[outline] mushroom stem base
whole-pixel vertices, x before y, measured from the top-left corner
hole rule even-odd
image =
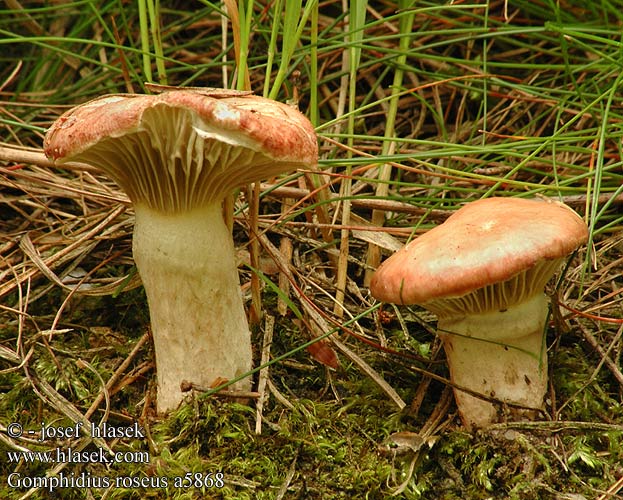
[[[184,395],[179,386],[184,380],[208,388],[219,381],[230,380],[249,371],[252,366],[252,358],[250,334],[241,294],[232,237],[224,223],[220,203],[216,203],[204,208],[181,214],[166,215],[141,205],[135,206],[136,220],[133,244],[134,258],[145,289],[150,311],[152,333],[155,349],[158,385],[157,408],[159,413],[178,407]],[[247,378],[233,385],[232,390],[249,390],[251,381]]]
[[[458,386],[496,400],[493,402],[476,397],[459,388],[455,388],[455,399],[465,427],[483,427],[505,419],[510,420],[533,419],[542,407],[547,387],[547,366],[544,330],[548,307],[546,296],[540,293],[519,304],[514,305],[505,310],[472,315],[459,319],[438,319],[438,332],[443,341],[452,381]]]

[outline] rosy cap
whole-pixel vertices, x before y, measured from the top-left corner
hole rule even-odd
[[[46,135],[44,145],[46,155],[58,161],[77,161],[99,167],[119,183],[133,202],[141,202],[160,210],[183,210],[222,198],[236,187],[301,167],[307,167],[316,163],[318,152],[315,132],[309,120],[296,109],[283,103],[252,95],[228,96],[224,97],[197,90],[175,90],[156,95],[121,94],[104,96],[71,109],[55,122]]]
[[[509,302],[516,302],[541,290],[560,264],[560,260],[586,242],[588,235],[587,225],[574,211],[562,203],[516,198],[488,198],[469,203],[458,210],[442,224],[413,240],[381,264],[372,279],[370,289],[373,296],[381,301],[400,304],[421,304],[436,312],[435,301],[460,297],[480,289],[510,280],[512,289],[490,291],[496,294],[495,298],[483,298],[489,305],[476,305],[479,311],[492,307],[500,307]],[[519,275],[529,270],[529,277]]]

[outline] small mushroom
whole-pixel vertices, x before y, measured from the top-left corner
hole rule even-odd
[[[209,387],[215,380],[234,379],[253,368],[250,334],[241,294],[232,237],[222,217],[222,200],[237,187],[302,167],[309,167],[317,162],[317,141],[312,125],[299,111],[285,104],[252,95],[218,97],[194,90],[176,90],[156,95],[109,95],[78,106],[59,117],[45,136],[45,153],[59,164],[71,161],[85,163],[99,168],[119,184],[132,201],[136,215],[133,242],[133,255],[147,295],[155,349],[158,385],[157,409],[164,412],[177,406],[182,399],[181,381]],[[247,378],[237,383],[232,389],[249,390],[251,381]]]
[[[587,225],[574,211],[561,203],[511,198],[490,198],[469,203],[458,210],[442,224],[413,240],[381,264],[374,275],[370,287],[371,294],[379,300],[399,304],[418,304],[436,314],[438,318],[438,334],[442,339],[452,380],[457,386],[508,404],[511,418],[533,418],[543,407],[547,384],[547,368],[545,330],[548,307],[544,287],[569,254],[588,240]],[[484,427],[499,420],[498,405],[455,388],[455,399],[465,427]]]

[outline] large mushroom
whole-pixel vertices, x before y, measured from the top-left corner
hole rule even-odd
[[[491,400],[504,403],[510,418],[533,418],[543,407],[547,384],[547,369],[545,331],[549,304],[543,289],[568,255],[588,240],[588,229],[583,220],[570,208],[560,203],[511,198],[489,198],[466,204],[440,225],[413,240],[381,264],[374,275],[369,288],[373,296],[382,301],[399,304],[419,304],[438,316],[438,333],[443,342],[452,381],[455,385],[455,399],[464,424],[468,427],[484,427],[501,419],[500,406]],[[468,391],[485,396],[479,398]]]
[[[240,289],[232,236],[223,220],[222,201],[236,187],[302,167],[309,167],[317,162],[317,142],[313,126],[299,111],[288,105],[252,95],[242,95],[221,97],[195,90],[175,90],[156,95],[108,95],[78,106],[65,113],[52,125],[45,138],[45,153],[59,164],[70,161],[85,163],[99,168],[119,184],[132,201],[136,217],[133,240],[133,255],[147,295],[155,350],[158,386],[157,407],[160,413],[178,406],[183,396],[179,385],[184,380],[205,386],[242,375],[253,367],[250,334]],[[247,377],[231,388],[247,390],[251,383]]]

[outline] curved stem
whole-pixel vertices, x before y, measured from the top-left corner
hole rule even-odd
[[[252,366],[250,334],[241,294],[232,238],[223,221],[220,202],[182,214],[166,215],[142,205],[135,206],[136,220],[132,252],[148,298],[156,357],[158,388],[158,413],[177,407],[183,397],[179,384],[184,380],[204,386],[211,386],[218,378],[231,379],[250,370]],[[247,391],[252,381],[248,379],[244,379],[232,388]]]

